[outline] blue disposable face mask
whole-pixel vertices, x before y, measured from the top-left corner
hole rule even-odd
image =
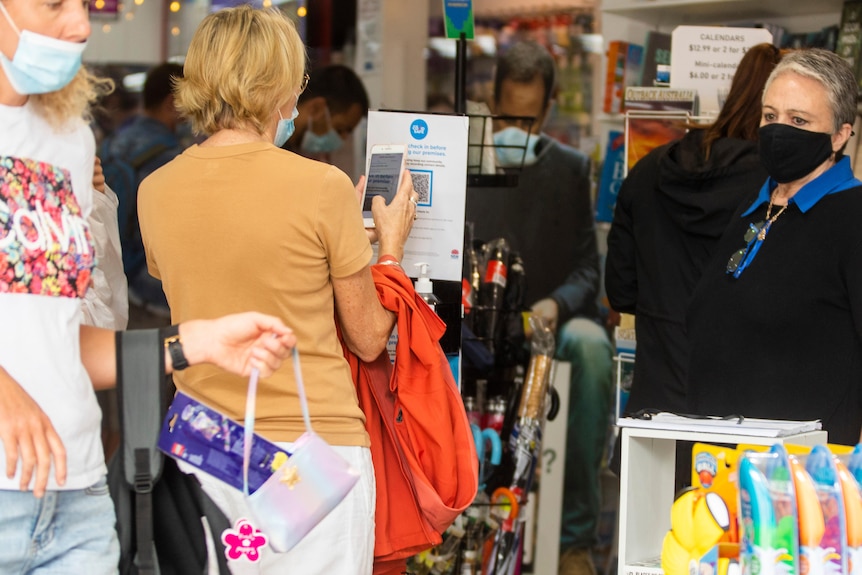
[[[327,106],[326,111],[326,117],[329,128],[327,132],[321,135],[315,134],[310,127],[306,130],[301,143],[301,150],[306,153],[314,154],[323,153],[330,153],[336,151],[341,148],[343,141],[340,135],[332,125],[330,113]]]
[[[525,166],[536,162],[536,145],[539,139],[538,135],[528,133],[516,127],[509,127],[494,133],[493,137],[497,158],[497,165],[501,167],[520,167],[522,158]]]
[[[288,120],[282,117],[280,110],[278,112],[280,118],[278,123],[274,141],[275,146],[281,148],[293,134],[295,130],[294,120],[298,115],[298,110],[295,106],[291,116]]]
[[[0,9],[7,21],[19,36],[18,46],[11,61],[0,52],[0,65],[15,92],[22,95],[42,94],[60,90],[71,82],[81,67],[82,55],[87,42],[78,43],[65,41],[42,35],[26,30],[20,31],[10,17],[2,1],[0,1]]]

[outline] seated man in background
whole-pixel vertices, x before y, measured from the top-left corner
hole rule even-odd
[[[361,120],[368,115],[369,98],[361,80],[352,69],[343,65],[330,65],[313,71],[309,75],[308,85],[300,95],[297,107],[299,113],[294,121],[295,131],[282,148],[301,154],[304,156],[326,161],[330,160],[328,155],[340,149],[344,142],[353,132]]]
[[[523,259],[527,282],[526,304],[551,325],[557,335],[556,359],[572,363],[568,411],[561,541],[560,575],[595,574],[590,549],[596,544],[600,502],[600,475],[607,438],[611,405],[612,349],[607,333],[600,323],[597,302],[599,283],[599,263],[590,191],[590,161],[585,155],[540,132],[547,118],[555,84],[555,62],[547,50],[534,42],[516,43],[498,59],[495,76],[494,113],[498,116],[527,116],[535,118],[534,123],[495,119],[494,144],[521,148],[497,148],[497,166],[518,168],[524,155],[524,167],[515,188],[471,188],[467,194],[466,219],[474,224],[475,237],[486,241],[502,236]]]

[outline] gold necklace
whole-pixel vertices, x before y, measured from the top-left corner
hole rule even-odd
[[[758,233],[758,240],[761,241],[765,240],[766,235],[770,227],[787,208],[789,204],[785,204],[773,217],[771,214],[773,207],[773,201],[775,194],[773,193],[770,198],[770,201],[768,205],[766,216],[766,221]]]

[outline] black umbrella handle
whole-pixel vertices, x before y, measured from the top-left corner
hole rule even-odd
[[[556,417],[559,412],[560,408],[560,398],[558,393],[554,386],[549,388],[550,404],[546,418],[547,421],[553,421]]]

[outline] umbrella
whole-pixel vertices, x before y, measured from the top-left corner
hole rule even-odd
[[[555,348],[555,339],[552,331],[545,321],[532,315],[529,320],[532,328],[531,355],[528,370],[523,384],[517,418],[509,438],[509,448],[513,465],[513,473],[508,489],[498,489],[495,494],[507,492],[521,504],[531,488],[537,460],[541,451],[541,440],[544,421],[544,404],[550,380],[551,365]],[[518,566],[519,551],[523,534],[523,523],[510,514],[502,523],[496,534],[486,573],[497,575],[514,575]]]

